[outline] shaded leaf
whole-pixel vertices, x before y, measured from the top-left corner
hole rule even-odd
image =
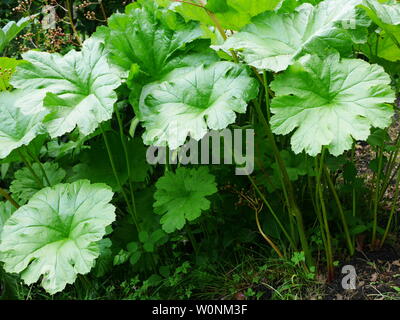
[[[10,186],[10,190],[16,198],[20,199],[25,204],[34,194],[42,189],[42,186],[38,185],[37,181],[32,174],[27,168],[23,168],[14,173],[15,178]],[[42,164],[51,185],[50,186],[54,186],[62,182],[66,175],[66,172],[55,163],[45,162],[47,163]],[[37,163],[32,164],[32,168],[36,175],[41,181],[44,186],[49,186],[46,179],[44,174],[40,167]]]
[[[203,167],[196,169],[181,168],[176,169],[176,173],[168,172],[161,178],[156,183],[157,190],[154,195],[155,200],[154,207],[157,214],[162,215],[161,222],[163,230],[168,233],[182,229],[187,221],[192,221],[200,217],[202,211],[210,209],[210,202],[206,197],[216,193],[217,189],[214,176],[209,173],[207,168]]]

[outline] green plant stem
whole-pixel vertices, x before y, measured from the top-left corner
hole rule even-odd
[[[273,149],[275,159],[278,164],[279,169],[282,176],[283,182],[283,187],[286,188],[289,200],[288,207],[289,213],[294,215],[296,218],[298,231],[303,250],[305,255],[307,264],[312,265],[313,261],[312,260],[311,253],[309,249],[308,243],[304,229],[303,219],[302,214],[297,205],[295,199],[293,187],[290,181],[283,159],[282,159],[278,148],[276,144],[274,136],[268,123],[265,118],[260,106],[256,101],[254,104],[260,120],[265,129],[270,143]],[[268,87],[266,83],[266,92],[268,92]],[[269,104],[266,108],[269,109]]]
[[[132,205],[133,213],[135,217],[135,220],[138,221],[138,219],[136,205],[132,180],[132,177],[130,164],[130,159],[128,150],[123,130],[123,125],[118,108],[115,103],[115,111],[119,127],[119,131],[120,135],[121,143],[123,147],[127,169],[128,175],[128,180]]]
[[[265,93],[266,108],[267,116],[267,121],[269,122],[271,118],[270,107],[270,99],[268,89],[269,89],[269,85],[268,83],[266,71],[264,69],[263,74],[263,81]]]
[[[356,215],[357,208],[356,205],[356,190],[353,183],[352,190],[352,214],[354,218]],[[355,161],[355,144],[354,142],[352,146],[351,157],[351,162],[354,163]],[[353,238],[353,244],[354,242],[354,236]]]
[[[248,178],[252,184],[257,193],[260,197],[274,218],[280,228],[291,245],[296,250],[296,246],[293,240],[288,233],[282,224],[274,210],[261,191],[258,187],[253,178],[249,175],[248,174]]]
[[[34,171],[32,166],[30,162],[23,154],[20,149],[17,149],[17,151],[20,157],[23,161],[32,175],[34,179],[35,179],[38,184],[39,187],[43,188],[45,187],[42,180],[38,177]]]
[[[381,201],[382,200],[387,189],[390,183],[394,178],[397,174],[397,173],[400,169],[400,165],[395,169],[397,161],[398,156],[400,151],[400,144],[399,146],[400,138],[400,131],[395,141],[396,150],[391,152],[390,155],[388,163],[386,167],[385,173],[384,176],[385,177],[380,193],[379,200]]]
[[[204,4],[199,4],[188,1],[180,0],[174,0],[172,1],[183,3],[197,7],[204,9],[206,13],[212,21],[215,27],[218,31],[225,42],[227,39],[227,37],[224,29],[218,19],[213,12],[207,9]],[[235,63],[239,63],[239,58],[234,50],[230,50],[233,59]]]
[[[324,165],[325,148],[323,148],[320,158],[319,165],[317,159],[316,162],[317,174],[316,181],[317,179],[316,189],[317,197],[320,203],[320,207],[322,212],[322,220],[325,233],[326,247],[327,268],[328,272],[328,281],[332,280],[334,276],[333,255],[331,241],[331,236],[329,228],[328,217],[324,200],[323,189],[322,191],[321,185],[323,165]]]
[[[374,203],[373,212],[373,219],[372,238],[371,243],[373,248],[377,247],[376,246],[376,240],[377,220],[377,214],[379,202],[380,187],[379,189],[380,184],[381,174],[383,163],[383,152],[382,148],[379,148],[378,157],[378,172],[376,176],[375,189]]]
[[[263,70],[263,82],[265,97],[265,103],[267,116],[267,120],[263,119],[266,124],[263,125],[269,129],[267,133],[272,142],[274,153],[275,159],[278,164],[280,169],[278,172],[281,183],[283,187],[283,192],[288,205],[289,221],[293,239],[294,237],[293,216],[295,216],[291,208],[294,207],[296,211],[300,213],[300,217],[296,217],[303,225],[303,220],[300,212],[296,204],[292,185],[288,176],[287,172],[286,167],[281,157],[280,152],[276,144],[275,138],[273,134],[269,125],[269,122],[271,118],[270,105],[269,86],[267,78],[267,73]],[[304,239],[302,242],[301,233],[299,230],[300,239],[302,243],[303,249]],[[302,227],[303,232],[304,234],[304,227]],[[260,110],[262,115],[263,115],[262,111]],[[308,242],[307,245],[308,249]]]
[[[326,239],[324,225],[321,211],[321,207],[319,198],[319,194],[317,189],[317,185],[315,183],[315,191],[314,191],[312,186],[313,186],[312,180],[310,176],[307,177],[310,192],[310,196],[312,200],[313,206],[316,214],[320,229],[320,233],[322,238],[323,245],[326,253],[327,251],[328,253],[327,241]],[[315,171],[318,172],[318,160],[319,159],[315,158]]]
[[[81,47],[83,43],[76,28],[73,20],[72,9],[71,3],[70,0],[66,0],[66,5],[67,9],[68,19],[69,19],[71,28],[73,32],[74,36],[78,42]]]
[[[20,207],[20,205],[12,198],[10,194],[7,193],[4,189],[0,188],[0,195],[2,196],[8,201],[17,209],[21,208]]]
[[[324,164],[324,170],[327,181],[335,200],[337,205],[342,222],[348,247],[351,256],[352,255],[354,254],[354,248],[349,231],[348,224],[346,220],[346,219],[343,208],[335,187],[331,178],[330,175],[328,168]]]
[[[51,183],[43,166],[43,165],[37,156],[32,154],[26,146],[24,146],[24,148],[26,152],[39,166],[40,170],[41,170],[44,177],[49,187],[50,185],[51,187]]]
[[[384,234],[381,241],[380,242],[380,247],[382,247],[384,243],[385,242],[391,226],[392,221],[394,214],[398,207],[398,201],[400,186],[400,172],[399,170],[397,177],[396,183],[395,190],[394,198],[393,198],[391,211],[389,217],[389,219],[386,226]]]
[[[121,192],[127,205],[129,211],[131,215],[133,221],[136,227],[138,232],[139,232],[139,228],[138,223],[136,219],[136,217],[129,201],[126,193],[123,187],[117,172],[113,156],[111,150],[109,142],[104,130],[102,124],[100,124],[100,128],[107,151],[109,159],[112,169],[113,173],[119,188],[121,189]]]
[[[189,239],[191,243],[194,250],[196,256],[200,255],[199,254],[199,248],[196,240],[193,234],[189,225],[186,226],[186,231]]]

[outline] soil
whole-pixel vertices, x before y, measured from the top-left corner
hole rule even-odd
[[[341,281],[345,274],[337,276],[333,283],[327,284],[325,289],[326,295],[323,299],[332,300],[400,300],[400,246],[395,247],[391,246],[386,246],[379,251],[363,252],[357,252],[353,258],[346,262],[342,263],[338,269],[339,273],[343,266],[348,265],[354,266],[356,273],[356,289],[343,289]]]

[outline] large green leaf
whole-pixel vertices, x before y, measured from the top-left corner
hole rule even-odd
[[[204,7],[215,15],[216,18],[223,28],[227,29],[238,30],[250,22],[251,18],[265,11],[274,10],[282,0],[259,0],[255,1],[241,0],[210,0],[206,1],[198,0],[194,0],[189,2],[201,5],[205,5]],[[205,9],[200,7],[194,6],[188,3],[175,3],[173,8],[188,20],[196,20],[208,25],[215,26],[214,22],[207,13]],[[169,1],[171,4],[173,1]]]
[[[0,202],[0,237],[2,232],[3,227],[12,214],[15,210],[15,207],[12,206],[11,203],[6,201],[7,202]]]
[[[32,90],[22,91],[17,90],[12,92],[5,91],[0,93],[0,159],[7,157],[12,151],[24,145],[28,145],[36,136],[44,132],[42,122],[44,116],[43,112],[31,114],[24,114],[19,107],[22,100],[26,101],[27,97],[30,97],[32,106],[37,98],[37,92]]]
[[[26,17],[21,19],[17,22],[13,21],[11,21],[5,25],[1,30],[0,28],[0,54],[1,54],[10,41],[16,37],[30,22],[30,17]]]
[[[400,30],[400,25],[397,30],[393,30],[390,35],[383,31],[380,33],[380,37],[376,44],[377,51],[378,57],[391,61],[395,62],[400,60],[400,44]]]
[[[127,85],[131,89],[130,102],[136,109],[141,90],[144,85],[160,79],[174,69],[194,65],[207,64],[220,60],[215,52],[209,48],[209,40],[198,40],[204,33],[197,22],[185,23],[184,19],[174,12],[157,7],[153,1],[141,1],[141,5],[135,3],[127,7],[125,14],[116,13],[108,19],[108,28],[102,27],[95,33],[102,36],[110,53],[110,60],[122,69],[124,75],[127,79]]]
[[[205,198],[215,193],[217,189],[214,176],[208,173],[208,169],[204,167],[196,169],[182,168],[176,169],[176,173],[171,172],[167,172],[165,176],[159,179],[156,184],[157,190],[154,195],[155,200],[154,207],[156,213],[162,215],[160,222],[161,222],[163,230],[169,233],[183,228],[187,220],[192,221],[198,218],[204,210],[210,209],[210,201]]]
[[[367,13],[374,22],[378,25],[384,29],[388,26],[400,25],[400,4],[397,0],[390,1],[387,3],[381,3],[376,0],[363,0],[361,7],[365,9]]]
[[[395,1],[391,1],[386,4],[382,4],[377,1],[364,0],[362,7],[373,21],[382,29],[379,37],[376,35],[371,35],[371,37],[378,37],[374,45],[377,55],[382,58],[392,61],[396,61],[400,60],[400,3]]]
[[[116,72],[109,64],[104,46],[99,40],[89,39],[84,43],[81,53],[73,50],[64,56],[44,52],[30,51],[22,55],[30,63],[19,66],[12,79],[11,83],[14,87],[24,89],[39,89],[47,94],[44,100],[44,106],[49,112],[44,121],[47,129],[51,137],[57,137],[69,132],[77,126],[83,134],[88,135],[94,131],[101,122],[111,119],[113,111],[113,106],[117,99],[117,94],[113,91],[120,85],[121,81]],[[25,112],[34,112],[38,110],[29,110],[27,105],[24,109]]]
[[[296,153],[303,151],[313,156],[317,155],[323,146],[327,147],[331,154],[338,155],[351,148],[353,139],[364,140],[368,138],[371,127],[385,128],[390,125],[393,112],[393,107],[384,103],[393,103],[395,99],[394,93],[390,86],[391,79],[380,66],[370,64],[362,60],[354,59],[341,59],[337,53],[324,59],[314,56],[306,56],[273,81],[270,88],[275,91],[276,95],[272,102],[271,110],[274,114],[271,120],[272,129],[277,134],[288,134],[295,131],[291,139],[292,150]]]
[[[202,32],[198,24],[193,22],[186,24],[175,13],[158,9],[156,5],[151,2],[141,8],[137,8],[133,10],[128,10],[129,14],[123,14],[117,13],[111,16],[108,21],[108,30],[104,31],[106,35],[105,40],[106,45],[110,52],[110,57],[111,61],[126,71],[130,71],[133,65],[137,65],[140,69],[141,76],[158,79],[163,75],[174,69],[181,59],[178,51],[185,48],[185,45],[202,36]]]
[[[36,179],[28,169],[29,168],[23,168],[15,172],[14,176],[15,178],[10,186],[10,191],[12,192],[13,196],[21,200],[25,203],[37,192],[41,190],[42,186],[49,186],[47,180],[48,179],[51,187],[62,182],[66,175],[66,172],[55,163],[47,162],[43,164],[44,173],[36,162],[32,166],[33,170],[42,183],[42,185],[38,185],[38,183]],[[45,171],[46,177],[44,174]]]
[[[228,62],[218,62],[206,67],[202,65],[196,68],[186,68],[178,69],[171,73],[166,80],[159,83],[150,84],[143,89],[139,108],[141,119],[146,130],[143,137],[145,143],[159,146],[168,145],[171,149],[175,149],[184,144],[189,134],[194,139],[199,140],[207,133],[207,129],[219,130],[225,128],[230,124],[235,123],[236,113],[246,113],[247,103],[257,95],[257,82],[249,76],[247,69],[240,65]]]
[[[47,292],[53,294],[63,290],[67,284],[73,284],[78,274],[85,274],[90,271],[100,253],[98,242],[105,235],[106,229],[115,219],[115,207],[110,204],[113,194],[107,185],[100,184],[91,184],[86,180],[82,180],[69,184],[60,184],[54,187],[44,189],[33,196],[27,205],[21,207],[5,222],[0,242],[0,260],[4,262],[4,269],[11,273],[19,273],[27,285],[37,282],[42,276],[42,285]]]
[[[233,35],[221,46],[214,47],[227,51],[232,49],[238,50],[248,64],[260,69],[267,69],[276,72],[284,70],[293,63],[294,59],[306,51],[321,51],[328,47],[333,47],[347,54],[351,52],[351,37],[348,32],[344,32],[345,23],[356,17],[355,7],[363,0],[326,0],[315,7],[307,3],[299,7],[292,13],[267,12],[252,19],[252,23],[243,28],[240,32]]]

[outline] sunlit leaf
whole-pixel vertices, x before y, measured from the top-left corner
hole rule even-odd
[[[351,59],[340,60],[339,55],[332,55],[325,59],[314,56],[307,56],[280,75],[272,82],[271,87],[275,92],[276,96],[273,100],[271,110],[274,114],[271,120],[272,129],[277,134],[288,134],[294,130],[291,140],[292,149],[296,153],[303,151],[313,156],[321,152],[322,147],[326,146],[332,155],[339,155],[352,147],[353,139],[360,140],[366,140],[369,136],[371,127],[384,128],[390,125],[393,112],[393,107],[384,103],[393,103],[395,99],[394,93],[390,86],[390,77],[384,72],[383,68],[377,65],[371,65],[363,60]]]
[[[4,264],[4,269],[11,273],[18,273],[27,285],[37,282],[42,277],[41,284],[48,293],[53,294],[63,290],[67,284],[73,284],[78,274],[85,274],[90,271],[100,253],[98,242],[104,236],[106,227],[115,220],[115,208],[110,204],[113,194],[107,186],[100,184],[91,184],[86,179],[70,184],[60,184],[51,188],[45,188],[33,196],[27,205],[21,207],[5,222],[0,242],[0,259]]]

